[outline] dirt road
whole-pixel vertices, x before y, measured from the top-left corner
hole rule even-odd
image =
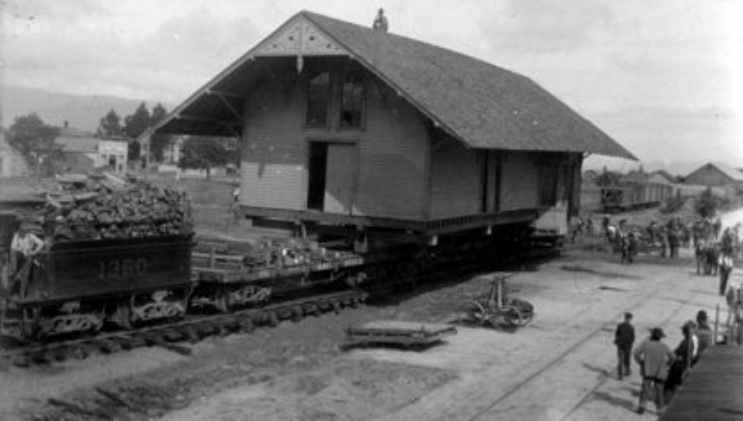
[[[444,286],[394,302],[381,303],[338,315],[330,314],[248,334],[208,340],[194,346],[194,355],[187,358],[157,349],[140,350],[30,370],[11,369],[0,374],[0,419],[58,419],[71,415],[47,403],[52,395],[77,404],[87,410],[65,419],[94,419],[98,416],[125,420],[372,420],[633,420],[653,417],[652,411],[643,416],[635,414],[639,375],[620,381],[616,379],[613,331],[624,311],[633,311],[638,335],[642,340],[650,327],[662,326],[668,335],[667,343],[674,347],[681,339],[680,325],[704,308],[714,321],[716,305],[723,302],[715,293],[718,279],[694,275],[692,260],[671,262],[641,255],[637,264],[622,267],[614,256],[576,251],[519,272],[509,280],[516,296],[529,300],[536,306],[536,319],[528,326],[512,333],[459,326],[457,335],[437,346],[419,352],[391,348],[341,349],[345,326],[370,320],[387,319],[441,322],[454,319],[461,301],[485,293],[490,278],[485,275]],[[104,399],[95,388],[114,390],[124,403]]]

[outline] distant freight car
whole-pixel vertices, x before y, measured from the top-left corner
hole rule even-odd
[[[647,182],[633,182],[615,186],[603,186],[600,188],[601,194],[601,205],[604,212],[610,213],[635,210],[637,209],[650,208],[658,206],[674,194],[674,186],[666,184]]]

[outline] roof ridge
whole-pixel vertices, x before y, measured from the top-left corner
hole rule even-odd
[[[423,41],[400,34],[389,32],[385,32],[383,36],[396,38],[403,41],[426,46],[427,48],[431,48],[439,50],[475,61],[480,64],[495,68],[501,71],[507,72],[514,76],[533,81],[532,79],[509,69],[494,64],[479,58],[451,49]],[[375,34],[380,33],[370,27],[364,26],[360,24],[340,19],[335,18],[315,12],[307,10],[303,10],[298,13],[303,15],[309,19],[315,24],[327,31],[322,24],[317,22],[313,17],[317,17],[338,23],[353,26],[359,29],[366,30],[371,34]]]

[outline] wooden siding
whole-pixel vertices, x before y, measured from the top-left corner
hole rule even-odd
[[[243,131],[241,201],[243,205],[275,209],[306,210],[308,175],[308,145],[310,141],[354,143],[357,149],[357,166],[353,171],[357,183],[350,203],[353,215],[394,218],[424,219],[427,178],[427,130],[414,108],[367,73],[364,127],[360,129],[339,129],[338,78],[347,69],[360,67],[339,60],[329,61],[307,59],[303,79],[313,69],[332,69],[334,86],[328,128],[308,128],[303,125],[305,110],[305,83],[296,77],[296,68],[286,68],[284,74],[274,74],[275,81],[263,80],[252,89],[246,101],[246,120]]]
[[[434,136],[431,142],[430,215],[431,219],[470,215],[480,213],[481,209],[481,188],[482,178],[481,173],[482,159],[477,150],[467,148],[460,142],[448,136]]]
[[[507,153],[502,160],[500,211],[524,209],[538,208],[538,168],[535,157],[533,154],[523,152]]]
[[[241,203],[249,206],[266,207],[297,210],[304,209],[306,200],[306,147],[302,130],[303,108],[298,87],[296,87],[285,97],[283,85],[278,82],[265,82],[252,91],[246,102],[245,112],[246,118],[243,134],[241,173]]]
[[[361,133],[360,152],[360,170],[358,192],[355,211],[360,215],[395,218],[425,219],[425,199],[428,176],[427,171],[427,159],[428,137],[427,130],[418,113],[405,100],[386,88],[379,82],[375,84],[367,84],[366,121],[366,131]]]

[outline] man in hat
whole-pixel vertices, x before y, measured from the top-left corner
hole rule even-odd
[[[720,254],[719,261],[719,275],[720,279],[719,286],[719,292],[720,296],[724,296],[726,291],[729,278],[734,266],[733,253],[723,253]]]
[[[639,399],[639,406],[637,412],[641,415],[645,410],[645,404],[648,394],[654,391],[656,404],[658,413],[662,413],[664,405],[664,383],[667,377],[669,364],[675,359],[675,355],[666,344],[662,342],[662,338],[666,336],[661,328],[652,328],[649,339],[645,340],[633,353],[634,358],[641,368],[641,374],[643,378],[642,387]]]
[[[633,316],[631,313],[625,313],[623,322],[618,325],[615,332],[615,338],[614,343],[617,348],[617,355],[618,359],[617,368],[618,379],[622,380],[623,376],[628,376],[631,374],[630,363],[630,359],[632,348],[635,338],[635,330],[631,323]]]
[[[676,358],[670,368],[668,377],[665,386],[666,393],[674,393],[682,383],[688,370],[696,361],[698,357],[698,339],[695,332],[696,328],[696,324],[692,321],[688,321],[681,327],[683,338],[674,351]]]
[[[11,266],[13,275],[22,282],[20,285],[22,293],[25,293],[28,278],[33,261],[33,257],[41,251],[44,247],[44,243],[41,239],[31,232],[30,227],[23,223],[11,241]]]
[[[30,228],[27,225],[23,224],[14,236],[11,243],[11,250],[16,254],[16,267],[18,268],[22,267],[28,259],[37,254],[43,249],[44,243],[41,239],[31,232]]]

